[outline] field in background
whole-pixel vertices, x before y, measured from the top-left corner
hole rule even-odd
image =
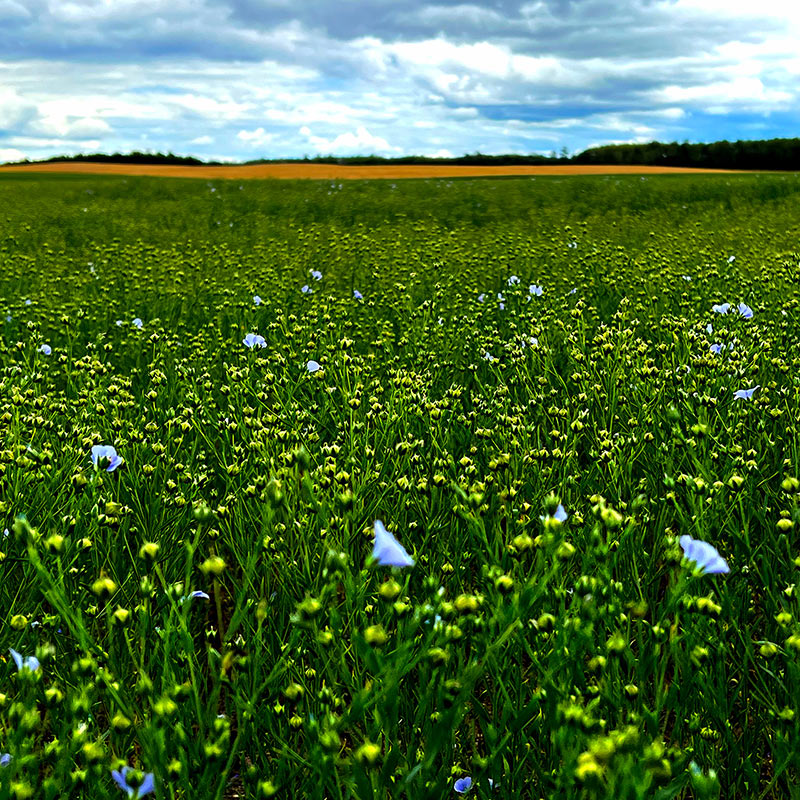
[[[554,166],[457,166],[411,165],[355,166],[328,164],[269,164],[242,166],[182,166],[86,163],[73,162],[0,167],[0,175],[14,172],[148,176],[155,177],[221,179],[306,179],[329,180],[354,179],[360,180],[377,179],[419,179],[520,176],[643,175],[723,173],[728,171],[673,167],[572,165]]]
[[[800,608],[796,591],[800,561],[800,322],[800,178],[794,175],[597,176],[467,181],[243,182],[3,173],[0,186],[0,656],[0,797],[125,798],[111,773],[125,764],[150,775],[158,798],[449,798],[454,796],[606,800],[797,797],[800,792]],[[401,541],[415,565],[396,569],[371,562],[376,519]],[[716,547],[731,572],[704,576],[683,558],[683,535]],[[91,460],[97,445],[113,446],[124,463]]]

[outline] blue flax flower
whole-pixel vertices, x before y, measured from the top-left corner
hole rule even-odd
[[[478,302],[483,303],[485,299],[485,294],[483,293],[478,296]]]
[[[127,766],[122,768],[121,772],[116,770],[112,771],[112,776],[117,785],[126,792],[128,797],[134,799],[143,797],[148,794],[154,792],[154,777],[153,773],[146,773],[140,787],[134,787],[129,785],[126,779],[128,774],[132,769]]]
[[[307,284],[302,287],[301,286],[301,291],[303,294],[307,294],[312,293],[313,290]]]
[[[712,311],[719,314],[723,315],[727,314],[730,308],[730,303],[724,303],[722,304],[718,304],[712,305]]]
[[[695,564],[695,569],[701,574],[722,574],[731,572],[728,566],[713,545],[703,541],[694,539],[688,535],[682,535],[679,541],[686,559]]]
[[[552,518],[562,523],[568,519],[568,515],[563,505],[564,504],[559,503],[557,508],[555,512],[552,516]],[[545,516],[540,516],[540,520],[545,521]]]
[[[741,301],[738,305],[738,309],[739,313],[743,318],[748,319],[752,318],[754,313],[752,309],[748,305]]]
[[[512,286],[516,285],[520,283],[520,279],[517,275],[513,275],[508,278],[507,284],[508,282],[508,286]]]
[[[734,399],[752,399],[754,392],[761,386],[757,385],[750,389],[741,389],[734,392]]]
[[[321,366],[317,361],[313,360],[309,360],[306,366],[309,373],[314,373],[318,371],[321,367]]]
[[[379,519],[374,522],[374,531],[375,537],[372,555],[379,565],[397,567],[413,567],[415,562],[405,549],[387,529]]]
[[[259,295],[254,295],[253,299],[254,305],[259,306],[262,302],[262,300]]]
[[[710,351],[714,354],[720,354],[723,348],[723,344],[715,343],[710,346]]]
[[[358,300],[362,300],[363,299],[363,295],[360,291],[356,290],[354,290],[353,295],[354,295],[354,299]]]
[[[529,295],[540,296],[543,294],[543,287],[539,285],[533,284],[529,286]]]
[[[311,273],[312,277],[317,281],[321,281],[323,276],[321,272],[317,270],[312,270]]]
[[[24,669],[28,669],[32,672],[37,671],[40,667],[40,661],[34,656],[23,657],[20,653],[13,649],[10,649],[9,651],[17,667],[17,670],[20,671]]]
[[[143,326],[143,322],[140,318],[136,317],[138,318],[133,319],[132,324],[140,330]]]
[[[266,347],[266,342],[263,336],[254,333],[250,333],[242,340],[244,345],[251,349],[255,347],[264,348]]]
[[[52,352],[51,345],[44,343],[38,348],[38,352],[39,352],[46,356],[50,356]]]
[[[12,756],[8,753],[0,755],[0,767],[6,767],[11,762]]]
[[[460,793],[465,793],[469,791],[472,785],[472,778],[468,776],[463,778],[457,779],[454,784],[454,788],[455,792]]]
[[[96,469],[100,469],[101,461],[106,465],[104,467],[107,472],[112,472],[123,463],[122,457],[118,455],[114,447],[112,446],[94,445],[91,451],[91,459]]]

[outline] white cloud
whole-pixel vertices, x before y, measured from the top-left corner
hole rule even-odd
[[[15,0],[0,0],[0,22],[10,22],[16,20],[25,20],[30,19],[31,14],[25,7]]]
[[[391,146],[385,138],[371,134],[367,128],[360,126],[353,132],[345,132],[332,139],[314,135],[308,127],[304,126],[299,131],[301,135],[305,136],[319,154],[377,154],[397,154],[403,152],[403,148]]]
[[[21,151],[14,148],[0,148],[0,163],[20,161],[24,160],[27,156]]]
[[[213,143],[214,141],[213,137],[206,135],[202,135],[193,139],[188,143],[192,144],[201,145],[205,145]]]
[[[262,126],[252,131],[244,130],[240,130],[237,134],[236,138],[252,147],[261,147],[269,143],[275,138],[273,133],[268,133]]]

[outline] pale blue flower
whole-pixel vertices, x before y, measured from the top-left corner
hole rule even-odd
[[[321,369],[321,365],[317,361],[313,360],[309,360],[306,366],[309,373],[314,373]]]
[[[691,276],[687,275],[682,275],[683,279],[687,282],[691,282],[692,278]]]
[[[108,472],[112,472],[123,463],[122,457],[118,455],[114,447],[112,446],[94,445],[91,451],[91,459],[96,469],[103,468]]]
[[[12,756],[8,753],[0,755],[0,767],[4,767],[8,766],[12,759]]]
[[[262,302],[262,300],[259,295],[254,295],[253,299],[254,305],[259,306]]]
[[[750,389],[741,389],[734,392],[734,399],[745,399],[747,400],[752,399],[754,392],[761,386],[757,385]]]
[[[25,301],[25,305],[28,306],[29,306],[33,303],[32,302],[30,299],[26,299]]]
[[[553,515],[549,517],[562,523],[566,521],[569,516],[564,507],[563,504],[559,503],[557,508]],[[540,520],[545,521],[546,517],[544,516],[540,516]]]
[[[533,284],[529,286],[529,295],[536,296],[542,296],[543,292],[543,287],[539,285]]]
[[[122,326],[124,324],[123,320],[118,319],[115,323],[118,327]]]
[[[263,336],[249,332],[242,341],[245,346],[251,349],[255,347],[264,348],[266,347],[266,342]]]
[[[710,351],[715,354],[719,354],[722,350],[724,345],[717,343],[710,345]]]
[[[483,359],[491,363],[495,361],[496,360],[491,353],[487,351],[483,355]]]
[[[39,352],[46,356],[50,356],[52,352],[52,347],[48,344],[44,343],[38,348],[38,352]]]
[[[730,307],[730,303],[724,303],[722,304],[716,304],[712,306],[712,311],[719,314],[723,315],[727,314]]]
[[[129,766],[124,766],[121,772],[116,770],[112,771],[112,776],[117,785],[127,793],[128,798],[135,800],[153,792],[155,788],[154,783],[154,773],[145,773],[143,783],[138,787],[133,787],[128,784],[126,778],[131,769]]]
[[[738,309],[739,313],[743,318],[747,319],[751,319],[754,313],[752,309],[748,305],[741,301],[738,305]]]
[[[728,259],[728,264],[733,263],[736,257],[734,255],[730,255]]]
[[[188,600],[199,599],[209,600],[210,596],[205,592],[197,590],[190,593],[181,597],[179,602],[182,604]]]
[[[361,292],[357,290],[354,290],[353,295],[354,295],[354,299],[358,300],[362,300],[363,296]]]
[[[483,293],[478,296],[478,302],[483,303],[485,299],[485,294]]]
[[[132,324],[140,330],[143,326],[143,322],[140,318],[136,317],[138,318],[133,319]]]
[[[304,294],[308,294],[312,293],[313,290],[307,284],[302,287],[301,288],[301,292]]]
[[[469,791],[472,786],[472,778],[468,776],[463,778],[457,779],[454,784],[454,788],[455,792],[460,793],[465,793]]]
[[[414,567],[414,561],[405,549],[387,529],[379,519],[374,522],[374,531],[375,537],[372,556],[380,566],[403,567]]]
[[[321,272],[317,270],[312,270],[311,272],[311,276],[317,281],[321,281],[323,276]]]
[[[510,276],[507,282],[508,286],[512,286],[516,285],[520,283],[520,279],[517,275],[513,275],[511,276]]]
[[[708,323],[708,324],[706,327],[707,332],[709,335],[713,333],[713,325],[710,323]]]
[[[703,541],[694,539],[688,535],[682,535],[679,540],[686,559],[695,564],[695,570],[701,574],[721,574],[728,573],[730,569],[725,561],[711,544]]]
[[[40,661],[34,656],[29,656],[23,657],[20,653],[13,649],[10,649],[9,651],[16,665],[18,671],[22,671],[24,668],[34,672],[40,669]]]

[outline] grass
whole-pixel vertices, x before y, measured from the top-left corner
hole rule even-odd
[[[0,798],[124,797],[111,772],[127,764],[133,784],[152,772],[156,797],[438,798],[456,796],[456,782],[469,776],[474,797],[618,798],[798,797],[798,476],[798,195],[795,175],[276,184],[2,175],[0,184],[0,527],[10,532],[0,543],[0,749]],[[371,561],[374,520],[382,520],[413,557],[414,567],[397,570]],[[687,535],[712,544],[731,568],[727,575],[698,574],[677,541]],[[90,455],[95,445],[113,446],[125,463],[110,472]],[[38,669],[18,669],[8,649],[39,660]],[[243,345],[248,332],[263,336],[264,348]],[[758,385],[750,400],[733,394]]]

